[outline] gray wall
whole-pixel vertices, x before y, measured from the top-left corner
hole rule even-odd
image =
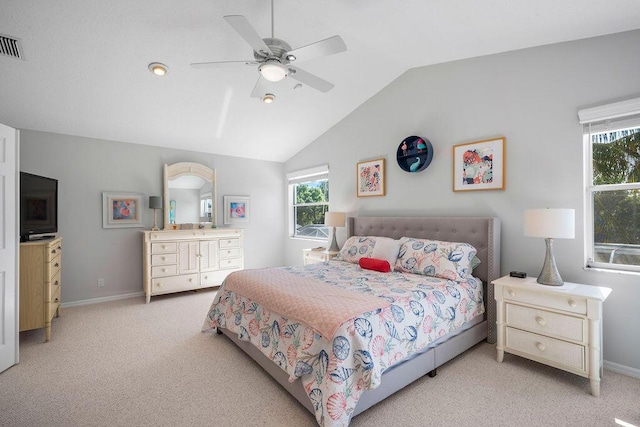
[[[555,240],[554,247],[559,270],[566,281],[611,287],[614,291],[604,305],[604,356],[608,364],[640,374],[640,279],[638,275],[597,272],[584,270],[582,130],[576,114],[582,108],[640,96],[640,30],[621,34],[470,59],[410,70],[284,164],[287,172],[327,162],[330,168],[330,209],[357,215],[493,215],[502,220],[502,274],[517,269],[536,277],[541,269],[545,251],[544,240],[523,237],[523,211],[528,208],[560,207],[576,209],[576,238],[572,240]],[[496,137],[506,136],[506,191],[452,192],[452,145]],[[414,174],[405,173],[396,165],[395,152],[401,141],[410,134],[424,136],[432,142],[435,154],[431,165],[424,171]],[[355,198],[355,170],[357,162],[381,157],[387,159],[387,196]],[[286,263],[299,263],[301,247],[313,246],[290,238],[286,250]],[[339,243],[344,242],[344,228],[339,233]]]
[[[242,225],[245,230],[244,241],[245,267],[250,268],[283,265],[283,232],[285,183],[282,163],[268,162],[155,147],[25,130],[21,130],[20,170],[59,179],[59,235],[63,237],[64,253],[62,299],[64,304],[131,293],[142,292],[142,228],[102,229],[102,191],[144,193],[144,229],[150,229],[153,222],[153,212],[148,209],[148,195],[162,195],[163,164],[187,161],[197,162],[217,170],[218,224],[223,222],[222,201],[224,195],[251,196],[250,222]],[[105,287],[97,288],[97,278],[105,278]],[[158,211],[158,223],[162,225],[162,213]],[[265,250],[264,242],[270,242],[269,250]]]

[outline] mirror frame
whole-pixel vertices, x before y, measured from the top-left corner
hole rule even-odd
[[[211,182],[212,200],[213,202],[211,223],[217,226],[217,213],[218,209],[217,202],[217,197],[216,174],[215,170],[201,164],[192,162],[182,162],[169,165],[164,163],[163,213],[164,230],[170,230],[169,217],[169,203],[170,199],[169,192],[169,181],[184,176],[196,176],[201,178],[206,181]]]

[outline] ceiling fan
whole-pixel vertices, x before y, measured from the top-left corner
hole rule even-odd
[[[299,82],[322,92],[327,92],[333,88],[333,84],[317,76],[292,65],[293,62],[305,61],[346,51],[346,46],[341,37],[337,35],[293,50],[286,41],[274,37],[273,10],[273,0],[271,0],[271,37],[262,39],[244,15],[228,15],[223,17],[250,46],[253,50],[253,59],[236,61],[221,61],[192,63],[191,66],[198,68],[207,68],[238,64],[257,65],[260,76],[250,96],[256,98],[261,98],[266,102],[273,101],[274,95],[268,93],[268,82],[277,82],[289,77]]]

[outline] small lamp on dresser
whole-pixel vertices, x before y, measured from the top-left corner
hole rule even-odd
[[[157,224],[157,211],[162,208],[162,198],[159,196],[149,196],[149,208],[154,210],[154,220],[152,228],[152,231],[159,231],[159,228]]]
[[[336,227],[344,227],[345,225],[346,214],[342,212],[334,212],[327,211],[325,214],[325,225],[332,226],[332,241],[330,246],[325,250],[328,252],[335,252],[339,251],[336,236]]]
[[[575,238],[575,209],[535,209],[525,210],[524,219],[524,236],[539,237],[545,238],[546,246],[546,254],[542,270],[536,281],[541,284],[555,286],[562,286],[564,282],[558,272],[553,252],[553,238],[564,238],[571,239]]]

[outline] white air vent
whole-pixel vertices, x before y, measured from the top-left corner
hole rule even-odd
[[[21,44],[19,39],[1,34],[0,35],[0,54],[3,55],[19,59],[23,59],[22,49]]]

